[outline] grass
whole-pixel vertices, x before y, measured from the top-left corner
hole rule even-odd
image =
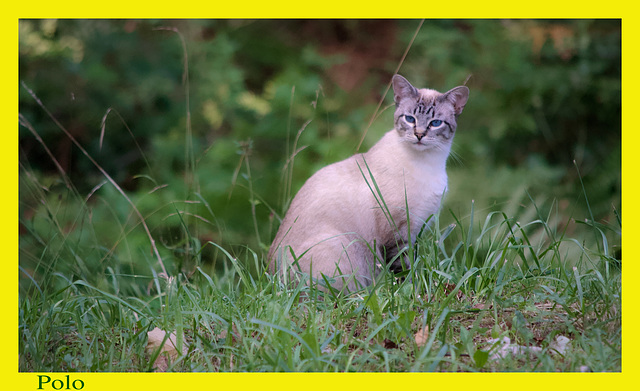
[[[117,259],[119,252],[108,250],[124,243],[134,230],[145,231],[139,224],[127,219],[115,244],[97,243],[98,222],[87,217],[91,212],[79,195],[65,203],[45,202],[30,221],[23,221],[30,239],[41,240],[41,256],[27,252],[21,237],[19,331],[20,371],[153,371],[159,355],[145,351],[148,332],[156,327],[175,334],[187,352],[171,361],[167,371],[284,371],[363,372],[448,371],[621,371],[621,275],[618,262],[612,255],[611,236],[619,235],[620,227],[608,227],[592,222],[559,221],[552,206],[546,214],[530,199],[534,218],[523,224],[501,212],[477,212],[472,204],[468,215],[462,218],[446,211],[455,223],[442,226],[437,215],[431,228],[423,231],[414,247],[415,262],[404,278],[383,272],[373,286],[352,294],[319,290],[315,284],[287,286],[264,270],[264,254],[248,249],[236,255],[214,242],[199,243],[196,237],[187,237],[182,247],[189,248],[190,263],[165,254],[164,258],[182,266],[169,267],[171,275],[158,272],[153,253],[139,254],[146,262],[146,272]],[[542,348],[541,352],[493,358],[500,346],[490,341],[507,337],[516,345]],[[223,255],[223,271],[216,273],[197,261],[200,253],[213,250]],[[561,335],[571,339],[566,352],[554,352],[554,340]],[[25,186],[38,187],[34,176],[24,175]],[[416,333],[427,328],[426,341],[416,342]],[[178,211],[187,233],[187,218]],[[73,210],[74,199],[84,207]],[[78,229],[63,228],[73,221]]]

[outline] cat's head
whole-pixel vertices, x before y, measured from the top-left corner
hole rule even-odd
[[[396,74],[392,80],[396,108],[394,116],[395,128],[404,142],[411,144],[413,148],[420,151],[431,150],[440,150],[448,154],[457,125],[456,120],[461,113],[468,99],[469,89],[465,86],[456,87],[444,93],[429,89],[417,89],[413,86],[403,77]]]

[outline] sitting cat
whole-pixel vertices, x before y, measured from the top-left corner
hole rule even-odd
[[[397,269],[410,266],[410,261],[396,254],[406,246],[413,243],[421,228],[430,217],[438,212],[442,198],[447,190],[446,164],[457,124],[456,120],[467,102],[469,91],[466,86],[460,86],[443,93],[428,89],[417,89],[400,75],[395,75],[392,80],[395,101],[394,128],[383,136],[369,151],[325,167],[309,178],[294,198],[281,224],[268,254],[269,270],[292,276],[298,271],[318,279],[322,274],[335,279],[333,286],[338,289],[346,288],[352,291],[359,287],[370,285],[378,272],[377,263],[395,260],[390,269]]]

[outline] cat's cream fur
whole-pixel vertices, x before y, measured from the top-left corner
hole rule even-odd
[[[442,199],[447,190],[446,163],[456,125],[456,119],[463,109],[468,97],[468,88],[457,87],[444,94],[428,89],[415,89],[407,80],[396,74],[393,80],[396,108],[394,129],[386,133],[369,151],[325,167],[310,177],[293,200],[270,249],[268,258],[270,270],[289,277],[310,275],[316,279],[323,274],[330,278],[335,278],[334,287],[341,288],[347,283],[350,290],[371,284],[381,267],[375,264],[388,261],[408,244],[413,243],[421,228],[430,217],[438,211]],[[408,267],[410,263],[401,256],[402,262]],[[407,228],[407,213],[410,224]]]

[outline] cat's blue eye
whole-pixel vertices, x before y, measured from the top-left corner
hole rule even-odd
[[[443,121],[439,120],[434,120],[430,122],[430,126],[433,127],[438,127],[442,125]]]
[[[405,115],[405,120],[409,123],[411,124],[415,123],[415,119],[414,117],[409,115]]]

